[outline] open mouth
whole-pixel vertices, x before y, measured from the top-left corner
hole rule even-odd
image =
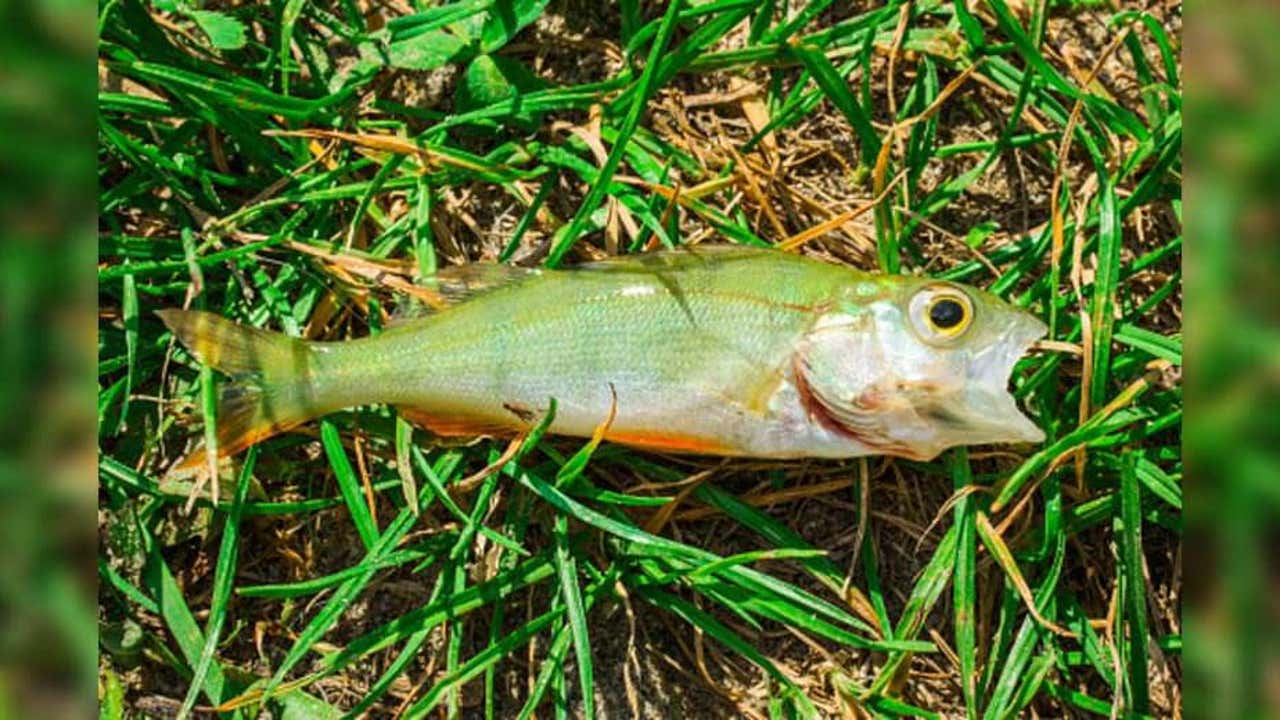
[[[971,379],[988,388],[1003,390],[1007,385],[1014,366],[1021,357],[1031,348],[1033,344],[1047,333],[1047,326],[1037,318],[1030,315],[1020,314],[1014,323],[1001,338],[973,360],[970,371]]]
[[[1048,328],[1040,320],[1028,314],[1021,314],[1004,336],[973,361],[970,372],[970,385],[964,414],[969,428],[974,434],[983,436],[987,442],[1042,442],[1045,436],[1042,430],[1018,408],[1016,401],[1008,389],[1009,379],[1015,364],[1035,342],[1046,334]]]

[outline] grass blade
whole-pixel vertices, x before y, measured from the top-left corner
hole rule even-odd
[[[602,166],[596,179],[571,220],[556,236],[555,242],[546,262],[548,267],[555,267],[568,252],[584,228],[589,218],[603,199],[609,183],[618,167],[632,135],[635,131],[647,100],[655,89],[655,78],[661,57],[670,41],[675,25],[676,18],[683,3],[679,0],[670,0],[649,53],[645,69],[636,83],[636,90],[629,109],[620,127],[613,147]]]
[[[254,447],[247,453],[238,479],[231,509],[225,521],[216,566],[208,620],[206,624],[204,641],[199,658],[193,671],[192,682],[177,715],[179,720],[183,720],[189,716],[208,675],[227,615],[227,606],[231,595],[238,558],[239,526],[258,449]]]
[[[357,478],[343,447],[336,427],[329,419],[321,422],[321,440],[343,498],[348,508],[358,534],[365,546],[366,550],[372,550],[378,541],[378,532],[360,482]]]
[[[1141,490],[1137,477],[1136,458],[1131,455],[1126,458],[1121,473],[1120,512],[1115,529],[1119,538],[1120,560],[1123,569],[1121,577],[1122,638],[1121,647],[1125,656],[1128,673],[1126,685],[1127,711],[1134,713],[1147,713],[1149,709],[1148,666],[1147,648],[1148,638],[1147,613],[1141,527]]]
[[[976,597],[977,589],[975,508],[975,498],[966,491],[972,486],[973,480],[967,451],[961,448],[952,451],[949,457],[955,491],[962,494],[957,501],[953,513],[957,535],[955,563],[953,574],[953,606],[956,652],[959,659],[960,683],[965,700],[967,717],[971,720],[976,719],[981,709],[977,691],[977,660]]]

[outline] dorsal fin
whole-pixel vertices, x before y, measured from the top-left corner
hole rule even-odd
[[[542,274],[542,269],[492,263],[474,263],[443,268],[434,275],[416,279],[414,291],[406,294],[394,317],[395,322],[426,316],[500,288],[509,286]]]
[[[492,263],[473,263],[441,269],[433,276],[416,280],[414,290],[407,293],[394,317],[394,322],[424,317],[498,289],[536,277],[548,271],[542,269]],[[772,249],[730,244],[701,244],[632,255],[618,256],[565,268],[565,272],[618,273],[660,273],[711,262],[721,263],[737,259],[748,260],[768,256],[795,257]]]
[[[596,272],[657,272],[693,266],[708,262],[723,262],[736,259],[756,259],[766,255],[771,256],[786,255],[773,249],[723,243],[683,246],[638,254],[611,257],[578,265],[569,269]]]

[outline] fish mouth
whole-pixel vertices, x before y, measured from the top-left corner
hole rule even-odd
[[[974,357],[971,363],[966,391],[961,394],[963,408],[952,408],[952,413],[962,419],[967,442],[974,443],[1013,442],[1042,442],[1045,438],[1044,431],[1020,410],[1015,399],[1008,389],[1009,380],[1014,366],[1036,341],[1046,335],[1048,326],[1030,314],[1020,313],[1001,337],[982,353]]]

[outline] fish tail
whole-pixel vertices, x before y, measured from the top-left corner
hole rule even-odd
[[[231,376],[234,382],[222,384],[216,412],[218,458],[233,455],[261,441],[332,410],[317,402],[317,354],[308,342],[281,334],[241,325],[209,312],[169,309],[156,312],[184,346],[204,363]],[[203,468],[208,459],[202,445],[180,461],[169,471],[175,475],[193,474]]]

